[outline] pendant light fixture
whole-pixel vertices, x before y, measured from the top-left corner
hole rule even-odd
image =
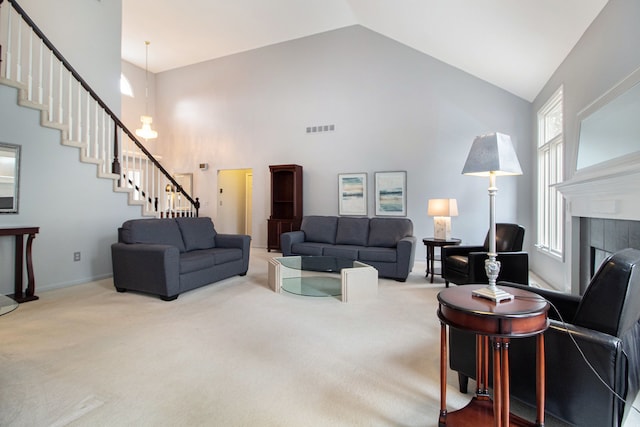
[[[145,66],[145,81],[146,85],[145,90],[145,115],[142,115],[140,119],[142,123],[142,127],[140,129],[136,129],[135,134],[140,137],[145,139],[145,140],[157,138],[158,132],[151,129],[152,117],[148,115],[149,88],[148,81],[148,50],[150,42],[145,40],[146,51]]]

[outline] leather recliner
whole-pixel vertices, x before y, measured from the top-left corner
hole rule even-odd
[[[547,299],[552,305],[549,311],[550,325],[544,334],[546,371],[546,412],[557,418],[576,426],[621,426],[640,388],[640,250],[624,249],[608,258],[599,268],[582,297],[510,283],[501,282],[497,285],[511,286],[533,292]],[[535,361],[535,337],[511,339],[509,352],[511,397],[535,408],[536,402]],[[475,378],[475,335],[450,328],[450,368],[458,373],[461,392],[466,392],[468,378]],[[598,376],[594,373],[578,350],[577,344]]]
[[[458,285],[469,284],[480,284],[489,283],[485,270],[485,261],[488,257],[487,253],[489,249],[489,233],[487,233],[483,246],[446,246],[441,249],[442,275],[448,288],[449,281]],[[498,223],[496,227],[496,245],[497,259],[501,264],[499,279],[522,284],[528,284],[528,253],[522,251],[525,229],[518,224]]]

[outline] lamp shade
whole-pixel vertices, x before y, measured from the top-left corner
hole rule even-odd
[[[445,216],[449,217],[454,216],[458,216],[457,201],[456,199],[429,199],[428,204],[428,210],[427,214],[430,216]]]
[[[462,174],[469,175],[488,176],[491,172],[495,175],[521,175],[522,171],[521,167],[509,136],[501,133],[493,133],[488,135],[478,136],[474,140],[463,169]]]

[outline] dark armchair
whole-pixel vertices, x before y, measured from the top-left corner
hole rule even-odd
[[[489,247],[489,234],[488,232],[483,246],[445,246],[441,250],[442,275],[448,288],[449,282],[459,285],[468,284],[478,284],[489,283],[485,270],[485,261]],[[528,284],[528,254],[522,251],[525,229],[518,224],[498,223],[496,227],[496,245],[497,259],[501,264],[499,279],[522,284]]]
[[[625,249],[607,259],[594,276],[582,297],[510,283],[499,282],[499,284],[528,290],[546,298],[561,314],[563,322],[552,307],[549,311],[550,327],[544,334],[546,366],[546,412],[575,426],[621,426],[639,390],[640,376],[640,250]],[[533,407],[536,405],[535,360],[535,338],[524,338],[510,341],[511,396]],[[461,391],[466,392],[468,377],[475,378],[475,339],[472,334],[450,328],[450,367],[458,372]],[[576,347],[576,343],[602,380],[606,387],[587,364]]]

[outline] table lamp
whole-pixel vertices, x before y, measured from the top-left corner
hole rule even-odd
[[[463,169],[462,175],[489,176],[490,225],[488,258],[485,262],[485,269],[489,282],[488,287],[473,291],[473,295],[498,302],[514,299],[512,295],[496,286],[496,282],[500,269],[500,262],[496,260],[497,255],[496,250],[495,201],[495,196],[498,188],[495,186],[496,176],[501,175],[521,175],[522,171],[516,154],[509,136],[501,133],[494,133],[486,135],[475,137]]]
[[[451,216],[458,216],[457,202],[456,199],[429,199],[428,204],[428,210],[427,214],[434,217],[434,239],[449,240],[451,237]]]

